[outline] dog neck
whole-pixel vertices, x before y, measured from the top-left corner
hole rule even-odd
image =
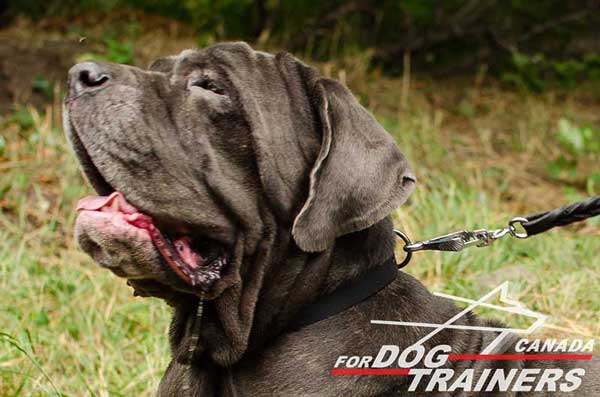
[[[205,302],[200,341],[202,347],[196,355],[209,356],[217,365],[226,366],[234,364],[246,354],[260,348],[288,330],[291,323],[298,312],[323,296],[331,293],[342,286],[360,279],[374,267],[379,266],[393,255],[395,240],[391,219],[387,218],[369,228],[338,238],[332,248],[319,253],[304,253],[283,233],[273,236],[272,243],[263,245],[263,251],[244,259],[241,269],[244,282],[225,290],[221,296],[214,300]],[[191,336],[187,330],[194,321],[198,299],[191,298],[176,305],[170,333],[171,344],[174,356],[186,361]],[[268,264],[263,262],[271,258]]]

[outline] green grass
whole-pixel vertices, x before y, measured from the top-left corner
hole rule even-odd
[[[89,193],[65,142],[60,126],[60,105],[54,102],[43,111],[25,108],[0,120],[0,345],[0,396],[152,396],[169,358],[166,336],[170,312],[160,301],[134,298],[124,281],[99,268],[73,244],[72,232],[75,200]],[[574,125],[593,120],[593,114],[572,95],[521,96],[492,87],[473,96],[469,84],[433,93],[440,99],[434,105],[425,99],[431,87],[413,88],[408,107],[398,109],[398,81],[376,79],[364,87],[354,80],[349,82],[372,108],[409,158],[419,179],[418,188],[408,203],[393,214],[398,226],[416,240],[459,229],[503,226],[511,217],[549,208],[590,193],[578,178],[589,169],[599,168],[597,154],[583,154],[580,172],[574,180],[555,180],[546,165],[562,149],[555,133],[560,117],[570,119]],[[530,308],[553,316],[545,332],[570,337],[599,336],[600,241],[597,222],[589,221],[581,225],[551,232],[528,240],[505,239],[488,248],[472,248],[462,253],[417,253],[406,271],[421,279],[430,289],[474,298],[505,280],[511,281],[511,294]],[[444,96],[458,93],[471,103],[469,114],[459,111],[456,100]],[[506,319],[511,326],[523,325],[522,320]]]
[[[59,122],[52,118],[52,110],[42,115],[30,108],[33,123],[5,122],[1,131],[4,138],[4,155],[0,164],[0,201],[2,208],[0,215],[0,300],[2,304],[0,320],[0,396],[43,396],[61,394],[72,396],[88,395],[109,396],[152,395],[168,361],[166,338],[169,310],[158,301],[134,299],[123,281],[99,269],[73,245],[72,230],[75,201],[89,192],[66,145]]]

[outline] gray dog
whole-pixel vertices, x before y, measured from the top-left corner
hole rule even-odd
[[[147,69],[90,61],[73,66],[69,74],[69,93],[64,106],[65,129],[84,172],[99,196],[81,199],[75,235],[81,247],[104,267],[129,280],[138,295],[160,297],[173,307],[174,315],[169,335],[173,358],[160,385],[159,396],[260,396],[509,395],[575,395],[598,396],[600,385],[589,361],[522,360],[448,360],[422,377],[412,393],[409,386],[418,376],[333,375],[341,357],[360,356],[366,360],[388,360],[381,346],[388,345],[404,352],[432,329],[370,324],[372,319],[441,324],[461,311],[447,300],[433,296],[413,277],[396,270],[389,283],[363,300],[300,327],[289,328],[303,310],[344,287],[356,285],[393,256],[395,239],[389,214],[405,201],[415,186],[415,177],[390,136],[344,87],[285,53],[275,55],[254,51],[245,43],[225,43],[200,51],[185,51],[177,56],[158,59]],[[477,354],[496,337],[495,333],[447,328],[421,344],[426,352],[448,345],[454,355]],[[520,378],[525,368],[533,369],[517,391],[504,391],[497,384],[477,391],[475,386],[446,390],[468,368],[477,379],[497,368]],[[482,326],[491,324],[468,313],[456,321],[455,325]],[[496,353],[514,352],[514,339]],[[534,390],[540,379],[547,381],[542,390]],[[426,390],[433,378],[433,391]],[[423,360],[416,367],[427,368]]]

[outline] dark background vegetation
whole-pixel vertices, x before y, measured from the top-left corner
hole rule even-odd
[[[199,36],[198,45],[223,40],[240,39],[283,47],[317,60],[326,60],[340,55],[368,51],[371,66],[392,75],[401,73],[409,55],[414,68],[437,75],[443,75],[467,72],[484,67],[508,83],[538,90],[545,89],[549,81],[573,86],[579,79],[600,78],[600,0],[549,0],[541,1],[519,0],[381,0],[377,1],[259,0],[207,0],[189,1],[167,0],[82,0],[50,0],[42,2],[30,0],[8,0],[2,7],[2,20],[5,25],[20,14],[35,19],[79,16],[88,12],[109,12],[125,9],[138,10],[188,23]]]

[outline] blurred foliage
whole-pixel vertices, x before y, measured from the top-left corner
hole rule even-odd
[[[130,41],[121,41],[111,38],[107,38],[104,40],[105,50],[102,54],[89,52],[80,54],[75,61],[80,62],[92,59],[92,60],[105,61],[122,64],[132,64],[133,60],[133,43]]]
[[[529,55],[515,51],[512,53],[511,64],[501,75],[502,80],[519,88],[537,91],[542,91],[550,85],[557,83],[568,88],[574,87],[578,81],[585,80],[600,80],[600,54],[587,54],[582,57],[562,60],[550,59],[543,54],[537,53],[533,55]]]
[[[46,100],[52,100],[53,96],[53,83],[43,76],[37,74],[33,81],[32,87],[33,91],[43,94]]]
[[[557,136],[559,141],[572,155],[577,156],[589,153],[600,153],[600,129],[592,125],[577,126],[573,124],[568,120],[564,118],[561,118],[558,123],[558,127]]]
[[[556,138],[562,150],[559,153],[558,157],[548,163],[548,169],[551,176],[555,179],[570,182],[576,182],[580,177],[578,170],[582,163],[588,163],[597,164],[600,160],[600,128],[592,124],[586,124],[578,125],[565,118],[561,118],[558,122],[556,133]],[[585,177],[585,185],[587,192],[591,195],[600,193],[600,172],[596,171]]]
[[[532,2],[524,0],[449,0],[442,2],[431,0],[324,1],[310,0],[98,0],[50,0],[43,2],[31,0],[8,0],[1,13],[13,17],[20,14],[36,19],[52,16],[76,16],[92,10],[106,12],[122,9],[134,9],[186,22],[196,29],[199,45],[206,45],[221,40],[239,39],[286,48],[317,60],[325,60],[344,55],[366,52],[371,53],[370,65],[392,75],[402,73],[406,53],[416,69],[444,75],[476,70],[483,64],[507,83],[520,87],[539,91],[545,89],[549,81],[569,86],[582,79],[600,79],[600,20],[600,0],[589,0]],[[128,48],[113,48],[114,59],[129,59]]]

